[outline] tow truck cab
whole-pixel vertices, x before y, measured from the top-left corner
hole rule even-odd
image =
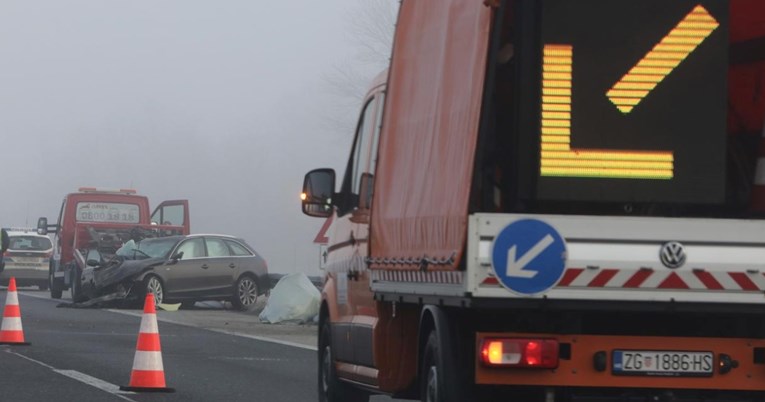
[[[151,214],[148,198],[131,189],[113,189],[90,187],[80,187],[77,192],[68,194],[63,199],[56,224],[49,224],[46,216],[38,219],[38,234],[54,233],[54,250],[49,269],[49,285],[51,297],[57,299],[61,298],[63,290],[71,289],[73,300],[76,300],[78,290],[76,285],[86,260],[81,254],[78,259],[78,249],[85,249],[92,241],[92,230],[102,233],[128,232],[134,228],[150,228],[164,231],[168,234],[190,234],[190,228],[188,200],[171,200],[162,202]]]

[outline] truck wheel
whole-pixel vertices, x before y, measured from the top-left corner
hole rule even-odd
[[[467,391],[468,386],[464,382],[464,378],[460,377],[457,365],[447,363],[449,358],[446,354],[454,351],[447,339],[439,339],[439,335],[435,329],[430,332],[422,357],[422,363],[420,367],[420,396],[422,402],[458,402],[471,401],[476,396]]]
[[[318,374],[319,402],[369,402],[369,394],[363,391],[343,382],[337,378],[333,358],[331,343],[331,334],[329,322],[325,322],[322,326],[319,336],[319,344],[318,363],[319,367]]]
[[[62,290],[57,284],[52,271],[49,271],[49,286],[51,298],[56,299],[61,299],[63,291]]]
[[[430,334],[424,351],[420,375],[420,394],[422,402],[441,402],[445,396],[443,388],[444,381],[441,358],[435,329]]]
[[[76,265],[72,267],[73,277],[71,286],[70,291],[73,302],[77,303],[80,302],[85,301],[86,298],[82,295],[81,288],[81,272]]]

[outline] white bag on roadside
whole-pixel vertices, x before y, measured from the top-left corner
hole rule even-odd
[[[321,295],[319,291],[306,275],[302,273],[286,275],[282,277],[271,291],[266,306],[259,316],[260,321],[268,323],[277,323],[286,321],[299,322],[307,322],[313,319],[319,312]]]

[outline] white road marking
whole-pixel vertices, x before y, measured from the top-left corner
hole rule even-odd
[[[127,401],[138,402],[123,395],[130,395],[136,393],[120,390],[118,386],[80,372],[73,370],[61,370],[42,362],[12,351],[10,350],[6,350],[7,353],[12,354],[51,370],[57,373],[109,393],[119,398]]]
[[[212,357],[213,360],[219,360],[242,361],[257,361],[278,362],[285,362],[294,361],[294,359],[282,358],[277,358],[255,357],[232,357],[223,356],[219,357]]]
[[[122,396],[124,395],[135,394],[134,392],[124,391],[120,390],[118,386],[80,372],[73,370],[52,370],[58,373],[65,376],[76,380],[102,390],[129,401],[133,401],[132,399]]]
[[[253,335],[234,331],[202,327],[197,326],[193,324],[176,321],[157,316],[157,320],[160,321],[183,326],[197,328],[223,334],[235,336],[283,345],[308,350],[315,351],[319,350],[317,346],[307,345],[304,344],[266,337]],[[142,318],[143,314],[142,312],[136,312],[112,309],[102,309],[102,311],[109,311],[115,313]],[[45,294],[45,296],[27,292],[22,292],[24,296],[34,297],[40,299],[60,303],[63,301],[52,299]]]
[[[299,343],[281,340],[272,338],[253,335],[227,330],[202,327],[187,323],[177,321],[158,316],[158,321],[189,327],[197,328],[223,334],[236,336],[267,342],[308,350],[317,351],[318,347]],[[128,315],[137,317],[141,317],[143,313],[140,313],[120,310],[106,309],[108,311],[120,314]]]

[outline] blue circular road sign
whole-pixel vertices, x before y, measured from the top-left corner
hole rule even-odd
[[[553,287],[561,278],[565,269],[566,255],[566,248],[565,241],[553,227],[542,221],[534,219],[521,219],[510,224],[502,229],[494,241],[492,251],[492,265],[498,280],[503,286],[512,291],[526,295],[532,295],[542,293]]]

